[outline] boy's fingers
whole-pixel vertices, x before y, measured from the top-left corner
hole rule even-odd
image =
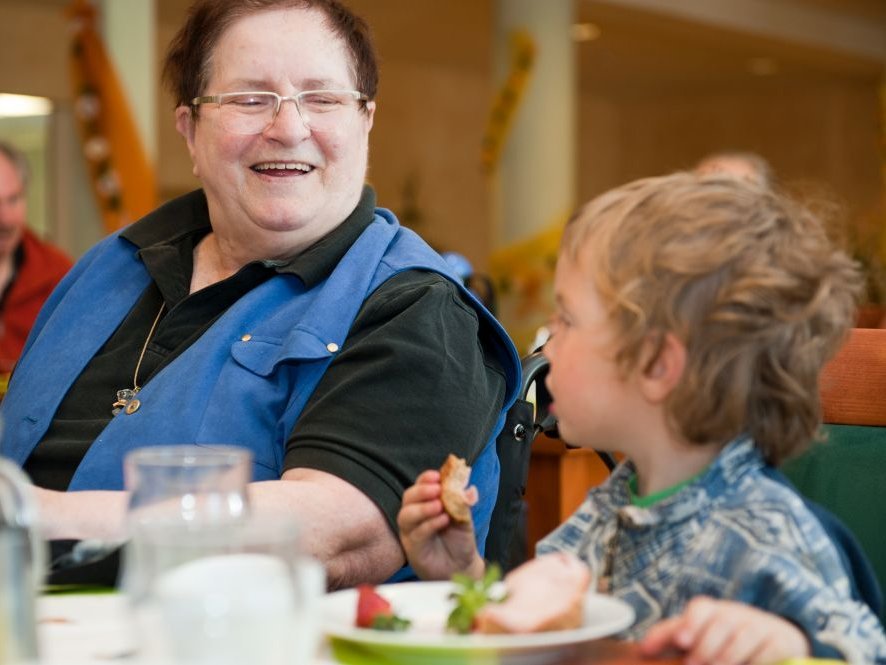
[[[647,656],[657,655],[666,649],[674,645],[673,638],[676,632],[681,628],[682,618],[678,616],[658,622],[649,629],[640,643],[640,649],[643,654]]]
[[[675,647],[687,651],[691,649],[696,645],[700,634],[705,628],[715,610],[716,604],[708,597],[696,597],[686,607],[681,615],[660,621],[649,630],[641,643],[641,651],[647,655],[654,655],[669,647]]]
[[[423,502],[440,498],[442,488],[439,482],[420,482],[404,490],[403,498],[403,504],[407,504]]]
[[[734,632],[730,640],[722,647],[720,652],[717,656],[719,662],[727,665],[757,662],[752,660],[752,656],[761,648],[760,642],[752,632],[739,630]]]
[[[812,654],[808,638],[800,628],[784,619],[780,619],[782,626],[777,630],[773,627],[763,639],[758,640],[756,650],[746,662],[757,664],[778,662],[787,658],[806,657]]]
[[[688,603],[682,615],[684,623],[674,636],[674,644],[683,650],[689,650],[698,642],[701,634],[706,628],[717,611],[717,601],[705,596],[697,596]]]
[[[433,518],[425,520],[419,523],[406,537],[410,540],[421,542],[428,540],[437,533],[446,527],[449,523],[450,517],[444,513]]]
[[[441,513],[445,514],[442,506],[442,502],[438,500],[429,501],[405,503],[399,512],[397,518],[397,524],[401,531],[413,531],[417,526],[431,518],[438,517]]]
[[[464,493],[465,501],[469,506],[474,506],[479,499],[479,492],[475,486],[471,486],[466,489]]]
[[[686,662],[699,664],[714,663],[729,665],[729,661],[723,661],[721,653],[733,634],[735,628],[730,621],[722,620],[717,620],[717,613],[707,614],[707,619],[696,633],[692,646],[679,645],[689,651]]]

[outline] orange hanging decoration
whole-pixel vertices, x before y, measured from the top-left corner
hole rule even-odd
[[[70,71],[74,98],[74,113],[94,192],[107,233],[114,232],[152,210],[156,205],[156,184],[154,172],[140,138],[124,92],[95,26],[96,10],[88,0],[73,0],[65,11],[71,25]]]
[[[536,46],[530,32],[521,29],[510,33],[511,64],[507,77],[494,102],[483,138],[481,148],[481,163],[484,173],[491,174],[496,168],[515,114],[522,99],[535,63]]]

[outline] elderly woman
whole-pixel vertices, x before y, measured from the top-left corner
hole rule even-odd
[[[302,521],[308,546],[326,565],[332,587],[387,579],[405,563],[396,535],[396,516],[403,490],[424,467],[439,465],[450,451],[469,459],[482,497],[473,514],[484,537],[499,478],[494,438],[513,399],[519,371],[516,352],[500,326],[459,284],[443,260],[385,210],[375,208],[375,194],[364,182],[377,83],[376,61],[365,23],[336,0],[197,0],[166,55],[165,76],[176,101],[176,126],[184,138],[202,189],[174,200],[93,248],[74,268],[43,309],[4,402],[4,454],[20,462],[38,486],[47,536],[58,539],[113,538],[121,536],[126,497],[122,491],[121,460],[134,447],[166,443],[234,444],[251,449],[255,462],[250,497],[254,511],[290,511]]]

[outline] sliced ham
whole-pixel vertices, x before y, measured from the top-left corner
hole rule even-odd
[[[504,582],[508,596],[502,603],[492,603],[485,606],[475,617],[475,631],[481,633],[530,633],[577,628],[583,624],[583,599],[591,583],[591,575],[587,566],[572,554],[556,553],[538,557],[511,571],[505,578]]]

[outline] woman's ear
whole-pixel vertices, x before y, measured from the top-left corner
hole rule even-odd
[[[374,122],[374,114],[376,107],[376,101],[370,101],[366,103],[367,126],[367,132],[371,130],[373,126]]]
[[[196,122],[192,108],[183,104],[175,109],[175,125],[177,130],[186,141],[187,147],[192,160],[192,167],[193,173],[196,177],[200,177],[195,157],[194,139]]]
[[[641,389],[648,400],[653,403],[661,403],[670,395],[681,379],[686,366],[687,354],[685,345],[671,332],[651,336],[645,341],[639,364],[642,369],[639,379]]]

